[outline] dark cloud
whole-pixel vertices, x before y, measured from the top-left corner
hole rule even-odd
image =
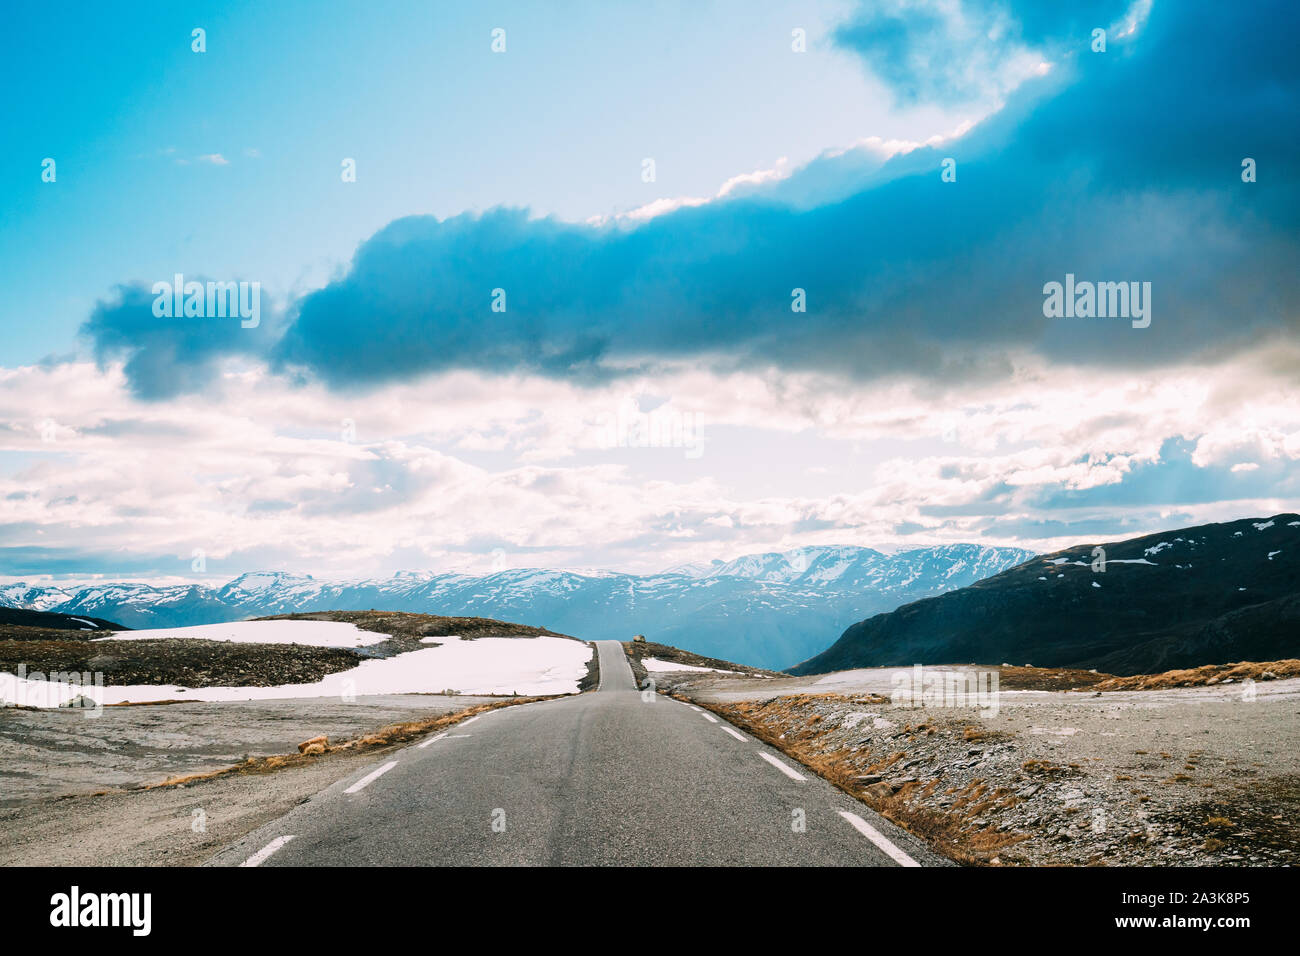
[[[681,359],[724,368],[777,366],[828,372],[859,379],[908,374],[946,385],[1005,376],[1011,350],[1033,350],[1053,362],[1140,368],[1231,352],[1296,330],[1300,307],[1297,261],[1300,60],[1291,51],[1300,13],[1292,2],[1259,2],[1246,12],[1207,0],[1158,2],[1135,38],[1112,37],[1106,54],[1088,51],[1088,30],[1120,16],[1122,4],[1029,4],[1009,11],[1022,39],[1054,52],[1053,72],[1019,89],[1002,112],[960,140],[877,164],[846,157],[819,162],[772,190],[666,214],[634,228],[577,226],[505,209],[439,221],[429,216],[397,220],[361,245],[347,274],[292,306],[285,335],[267,353],[275,366],[341,387],[364,386],[451,368],[532,372],[585,382]],[[201,383],[215,357],[237,350],[225,336],[149,328],[102,307],[87,325],[101,354],[129,354],[127,373],[139,394],[156,398]],[[1069,273],[1088,280],[1152,282],[1152,327],[1137,331],[1122,319],[1044,319],[1042,286]],[[844,29],[841,42],[892,60],[886,78],[908,63],[907,45],[926,23],[908,20],[863,33],[865,20]],[[945,155],[957,159],[957,183],[941,183],[938,166]],[[1259,182],[1242,184],[1239,164],[1248,155],[1258,162]],[[791,291],[806,289],[808,312],[791,312]],[[837,192],[831,184],[841,168],[855,187]],[[505,289],[507,312],[490,309],[496,288]]]
[[[179,394],[203,391],[212,382],[220,359],[234,355],[264,357],[277,336],[278,323],[266,296],[261,296],[259,324],[253,328],[243,328],[239,317],[206,318],[154,316],[153,283],[135,282],[118,286],[107,300],[100,301],[80,331],[92,341],[97,361],[124,359],[125,373],[133,393],[146,400],[166,399]],[[192,280],[207,284],[207,276],[186,277],[186,282]]]

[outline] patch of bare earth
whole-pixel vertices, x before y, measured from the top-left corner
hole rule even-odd
[[[572,638],[543,628],[477,617],[457,617],[418,613],[372,610],[357,611],[327,611],[294,613],[261,617],[253,620],[312,620],[351,623],[359,629],[389,635],[395,640],[420,642],[424,637],[455,636],[470,640],[483,637],[529,637],[548,636]]]
[[[332,673],[354,668],[364,659],[353,650],[290,644],[256,644],[186,639],[97,640],[89,643],[83,639],[30,639],[26,640],[0,640],[0,671],[18,673],[21,666],[28,675],[38,674],[74,673],[102,675],[103,683],[122,685],[173,685],[196,688],[218,686],[274,686],[282,684],[313,683]]]
[[[1095,671],[1077,669],[1002,665],[997,670],[1000,690],[1069,690],[1094,688],[1113,676]]]

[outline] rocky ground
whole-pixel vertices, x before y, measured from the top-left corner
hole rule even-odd
[[[711,709],[777,746],[965,863],[1005,865],[1291,865],[1300,859],[1300,679],[1262,680],[1244,689],[1241,682],[1159,690],[1075,691],[1000,690],[994,709],[894,706],[889,696],[899,669],[869,669],[809,678],[760,681],[716,675],[659,675],[659,686]]]
[[[488,702],[493,698],[431,695],[360,696],[350,703],[338,698],[301,698],[263,701],[187,702],[175,704],[104,708],[99,717],[87,718],[88,711],[61,709],[0,709],[0,807],[11,807],[102,790],[133,790],[171,777],[212,771],[255,757],[296,752],[298,743],[323,734],[333,741],[356,737],[390,723],[453,712]]]
[[[328,674],[356,667],[364,658],[354,650],[289,644],[250,644],[188,639],[130,640],[10,640],[0,640],[0,670],[18,674],[20,665],[27,674],[77,673],[102,675],[103,684],[128,685],[143,684],[194,687],[229,686],[271,686],[319,681]]]

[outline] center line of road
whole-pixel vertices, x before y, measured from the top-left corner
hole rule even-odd
[[[759,751],[759,756],[766,761],[776,767],[787,776],[792,779],[805,782],[806,778],[781,761],[765,752]]]
[[[367,775],[357,782],[345,790],[345,794],[352,794],[358,792],[367,786],[376,779],[390,770],[397,765],[397,761],[390,761]]]
[[[724,726],[722,729],[736,739],[745,742],[745,737],[730,727]]]
[[[239,865],[241,867],[257,867],[268,858],[295,837],[294,835],[286,835],[275,838],[272,842]]]
[[[840,810],[838,813],[874,844],[902,866],[907,867],[918,867],[922,866],[859,816],[851,812]]]
[[[448,734],[444,732],[428,739],[417,745],[417,749],[422,749],[441,739],[445,738]]]

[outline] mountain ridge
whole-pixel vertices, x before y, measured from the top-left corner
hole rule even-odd
[[[825,647],[829,636],[863,615],[978,580],[1033,556],[1023,549],[960,544],[903,550],[892,554],[849,545],[804,548],[746,556],[701,567],[642,575],[613,572],[580,572],[540,568],[502,570],[484,575],[406,571],[383,578],[329,580],[281,571],[248,571],[215,588],[194,584],[160,586],[106,583],[73,589],[31,587],[21,582],[0,587],[0,604],[67,613],[95,614],[133,628],[170,627],[305,611],[382,609],[529,621],[590,639],[625,639],[638,632],[701,654],[770,667],[789,665]]]
[[[908,603],[852,624],[830,648],[788,669],[789,674],[806,675],[859,667],[970,663],[994,665],[1004,663],[1092,669],[1123,675],[1249,660],[1264,661],[1300,656],[1300,515],[1285,513],[1266,518],[1246,518],[1155,533],[1119,541],[1082,544],[1035,558],[964,587]]]

